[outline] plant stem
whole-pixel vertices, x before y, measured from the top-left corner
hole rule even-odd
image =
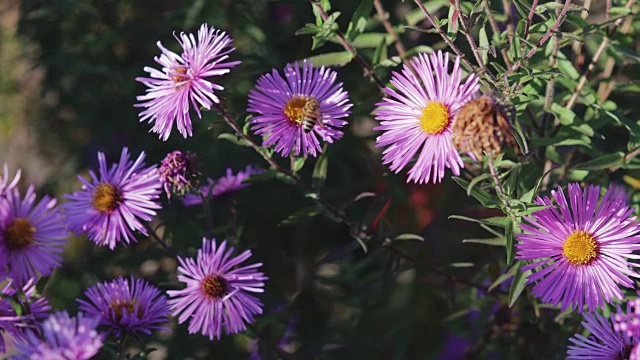
[[[483,5],[488,18],[492,30],[494,34],[500,34],[500,30],[496,21],[490,5],[489,0],[483,0]],[[512,64],[509,58],[508,53],[506,49],[502,48],[500,52],[504,62],[507,67],[510,67]]]
[[[379,18],[385,29],[393,39],[394,45],[400,57],[405,65],[411,67],[410,63],[407,60],[406,51],[402,42],[395,31],[390,23],[387,18],[388,14],[385,12],[380,0],[374,0],[373,3]]]
[[[482,69],[484,73],[488,75],[493,82],[494,78],[493,75],[484,63],[481,56],[474,38],[468,25],[463,15],[460,5],[460,0],[455,0],[455,7],[459,14],[460,22],[462,26],[462,29],[466,37],[477,63]]]
[[[143,222],[143,226],[148,230],[149,235],[157,241],[161,246],[162,247],[173,256],[177,256],[178,255],[175,249],[174,249],[166,243],[163,239],[159,237],[155,230],[151,226],[148,222]]]

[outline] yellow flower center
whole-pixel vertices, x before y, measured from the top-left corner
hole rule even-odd
[[[137,304],[135,300],[125,301],[117,300],[109,305],[109,309],[114,310],[115,315],[115,319],[116,323],[121,321],[124,313],[133,314],[135,310]],[[142,310],[140,306],[136,315],[138,319],[142,318]]]
[[[35,227],[31,225],[27,218],[18,218],[13,220],[5,230],[5,243],[8,249],[12,250],[16,250],[21,249],[28,246],[34,242],[34,233],[36,229]]]
[[[584,265],[588,264],[597,258],[599,249],[598,248],[598,243],[592,235],[582,231],[575,231],[564,241],[563,248],[563,254],[569,262],[575,265]]]
[[[300,125],[304,117],[304,106],[307,100],[307,97],[301,97],[297,96],[290,99],[285,106],[283,110],[288,119],[294,123]]]
[[[450,125],[450,112],[448,107],[444,104],[432,101],[423,109],[422,114],[419,119],[422,131],[432,135],[438,134],[444,131]]]
[[[202,284],[202,290],[205,295],[212,299],[221,299],[227,292],[228,288],[227,282],[225,278],[219,275],[213,275],[205,278]]]
[[[102,183],[96,187],[93,197],[93,204],[94,208],[101,212],[105,212],[110,213],[117,209],[120,204],[123,200],[120,191],[114,186],[108,183]]]
[[[185,74],[187,73],[187,69],[183,67],[175,69],[174,68],[174,73],[171,77],[172,81],[176,83],[183,81],[188,80],[188,78]]]

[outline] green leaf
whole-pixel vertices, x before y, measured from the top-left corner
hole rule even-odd
[[[476,219],[459,215],[450,215],[448,219],[458,219],[487,225],[505,228],[510,221],[509,217],[495,217],[480,219]]]
[[[417,24],[426,18],[425,14],[423,12],[420,8],[416,8],[408,13],[405,18],[408,25],[412,26]],[[422,3],[430,14],[435,15],[434,13],[441,9],[445,5],[449,4],[449,0],[430,0]]]
[[[299,157],[294,160],[293,167],[292,169],[294,173],[296,173],[303,168],[304,165],[306,161],[306,157]]]
[[[363,33],[366,27],[372,7],[372,0],[361,0],[360,5],[356,9],[348,26],[346,37],[350,42],[354,40],[359,34]]]
[[[507,243],[505,237],[495,237],[497,238],[481,239],[466,239],[462,240],[462,243],[470,243],[481,244],[490,246],[494,246],[505,247]]]
[[[357,236],[353,234],[350,235],[356,240],[363,250],[364,253],[367,253],[368,249],[366,244],[364,240]]]
[[[424,242],[425,240],[422,236],[415,234],[405,233],[407,234],[401,234],[394,237],[393,241],[417,241]]]
[[[472,187],[470,191],[471,196],[477,200],[484,206],[488,208],[497,208],[500,202],[497,196],[489,194],[484,190],[477,187]],[[469,192],[469,182],[459,177],[454,176],[453,180]]]
[[[562,125],[570,125],[575,121],[576,115],[571,109],[563,107],[554,102],[551,106],[551,111],[558,116],[558,119]]]
[[[278,227],[283,226],[292,225],[297,223],[303,220],[309,219],[318,215],[323,212],[322,208],[319,205],[315,204],[301,209],[292,214],[282,221],[277,225]]]
[[[514,226],[515,225],[513,220],[507,222],[505,229],[506,249],[506,255],[507,259],[506,261],[507,265],[511,265],[513,261],[515,255],[514,254]]]
[[[349,63],[353,59],[353,55],[347,51],[342,51],[338,52],[334,52],[321,54],[313,56],[307,58],[307,60],[312,62],[314,66],[337,66],[342,67]]]
[[[620,166],[624,164],[624,153],[620,152],[616,152],[618,153],[609,154],[575,165],[573,169],[592,170],[600,170],[615,166]]]
[[[393,43],[393,38],[387,33],[368,32],[359,35],[351,43],[354,47],[359,48],[376,48],[382,43],[386,45],[389,45]]]
[[[509,307],[513,307],[513,306],[520,296],[524,290],[526,285],[527,278],[531,274],[531,270],[523,272],[519,270],[521,269],[525,262],[519,261],[516,267],[516,272],[514,275],[514,279],[510,288],[509,293]]]
[[[237,135],[229,133],[222,133],[218,135],[218,139],[223,139],[231,142],[237,145],[242,146],[246,146],[244,147],[250,146],[250,143],[246,140],[242,138],[239,138]]]
[[[488,52],[490,45],[486,31],[485,26],[480,27],[479,36],[479,51],[481,55],[482,62],[485,64],[489,63],[488,62]]]
[[[328,159],[326,146],[325,146],[322,153],[318,158],[314,167],[312,175],[312,184],[314,189],[318,189],[322,188],[326,179],[328,166]]]
[[[519,263],[514,265],[506,272],[506,273],[499,276],[489,287],[487,291],[490,292],[498,286],[515,275],[519,268]]]
[[[300,29],[295,31],[294,35],[314,35],[320,32],[323,29],[319,26],[314,24],[307,23],[304,27]]]

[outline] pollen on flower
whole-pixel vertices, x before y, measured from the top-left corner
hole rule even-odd
[[[94,208],[101,212],[105,212],[110,213],[117,209],[122,202],[123,201],[121,192],[116,187],[111,184],[103,182],[95,188],[95,191],[93,195],[93,204]]]
[[[283,110],[286,117],[292,122],[299,125],[301,124],[304,116],[304,111],[303,109],[307,99],[306,97],[296,96],[288,101],[285,106]]]
[[[5,230],[5,242],[7,247],[11,250],[16,250],[21,249],[28,246],[33,243],[34,237],[35,227],[31,224],[27,218],[18,218],[13,220]]]
[[[186,75],[188,69],[184,67],[180,67],[172,70],[171,80],[175,83],[178,83],[189,79]]]
[[[109,309],[114,311],[115,315],[115,321],[120,322],[125,312],[129,314],[134,314],[137,304],[136,300],[123,301],[125,300],[116,300],[109,305]],[[138,306],[138,310],[135,316],[140,320],[143,316],[142,308]]]
[[[227,280],[223,277],[219,275],[213,275],[205,278],[202,283],[202,289],[205,295],[212,299],[219,299],[223,297],[227,292]]]
[[[450,113],[449,109],[445,104],[438,102],[430,101],[427,106],[423,109],[422,114],[419,119],[422,131],[432,135],[438,134],[444,131],[450,125]]]
[[[597,258],[598,254],[598,243],[592,235],[582,231],[575,231],[564,241],[563,248],[563,254],[569,262],[575,265],[584,265],[588,264]]]

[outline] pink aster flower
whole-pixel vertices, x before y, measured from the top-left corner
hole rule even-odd
[[[174,316],[179,316],[179,324],[189,320],[188,333],[199,332],[210,339],[216,338],[220,339],[223,326],[226,334],[233,334],[246,330],[246,323],[253,323],[255,315],[262,313],[262,302],[250,293],[263,293],[264,281],[268,279],[263,273],[255,270],[263,264],[259,263],[243,266],[239,265],[251,257],[251,251],[247,250],[237,256],[233,256],[234,247],[227,248],[227,242],[223,241],[218,247],[215,239],[209,240],[204,238],[202,248],[198,250],[196,259],[190,258],[183,259],[178,257],[180,263],[178,280],[187,284],[185,289],[167,292],[170,297],[169,304],[173,311]]]
[[[100,318],[100,324],[108,326],[111,332],[118,338],[125,334],[137,332],[149,335],[154,330],[167,330],[159,325],[166,322],[169,310],[166,301],[166,297],[155,287],[141,279],[127,279],[120,277],[112,281],[99,283],[89,288],[85,293],[88,301],[80,299],[76,300],[80,303],[80,308],[87,316]]]
[[[0,272],[5,271],[19,285],[25,284],[29,279],[50,275],[53,270],[60,265],[63,248],[66,243],[67,232],[65,222],[60,210],[56,205],[57,200],[45,195],[40,201],[36,201],[36,194],[32,185],[30,186],[22,200],[19,190],[15,188],[5,194],[5,198],[0,198]]]
[[[637,345],[640,340],[640,338],[623,333],[615,331],[610,320],[598,313],[589,313],[584,315],[584,319],[583,326],[592,334],[588,337],[578,334],[569,339],[574,345],[568,347],[567,355],[567,360],[615,359],[622,359],[637,360]]]
[[[5,287],[0,292],[0,353],[4,353],[6,350],[3,334],[7,333],[14,338],[22,338],[26,335],[24,331],[37,328],[37,320],[46,317],[50,307],[46,298],[36,296],[35,279],[30,279],[21,289],[15,287],[12,281],[9,281]],[[16,310],[20,310],[19,314]]]
[[[201,119],[200,107],[210,109],[213,104],[220,102],[214,91],[223,91],[223,87],[206,79],[228,73],[232,67],[238,65],[240,61],[224,62],[235,48],[231,47],[232,39],[223,32],[203,23],[198,31],[197,40],[193,34],[181,33],[179,37],[175,36],[182,49],[183,54],[179,55],[167,49],[159,41],[157,45],[163,53],[159,57],[155,57],[155,61],[162,66],[162,71],[149,67],[143,69],[150,74],[150,78],[140,77],[135,79],[148,87],[146,95],[136,97],[140,102],[134,106],[146,108],[140,114],[140,121],[156,122],[150,132],[158,133],[162,140],[167,140],[173,128],[175,121],[178,131],[186,138],[192,136],[192,124],[189,112],[192,106],[197,115]]]
[[[527,281],[530,284],[534,283],[533,294],[541,298],[543,302],[557,306],[560,302],[562,311],[574,307],[581,313],[585,304],[589,312],[604,307],[605,303],[610,303],[615,299],[623,299],[624,295],[618,286],[633,287],[634,283],[632,279],[639,275],[628,267],[638,265],[628,259],[639,259],[633,252],[640,249],[640,224],[632,215],[633,209],[629,208],[626,202],[611,199],[611,192],[607,192],[599,203],[599,187],[590,186],[583,191],[577,183],[568,184],[569,204],[561,187],[551,193],[557,205],[556,207],[548,197],[536,199],[534,203],[550,207],[538,211],[524,218],[528,221],[520,226],[524,233],[518,235],[517,259],[531,262],[522,267],[522,271],[533,270]]]
[[[342,88],[342,83],[336,83],[337,74],[334,70],[323,67],[314,69],[312,62],[304,60],[300,70],[297,62],[293,64],[287,64],[284,71],[284,79],[274,68],[272,73],[263,75],[258,79],[255,89],[249,92],[248,111],[258,114],[251,119],[252,129],[257,135],[262,135],[266,137],[263,142],[264,146],[275,145],[275,151],[286,157],[292,152],[297,156],[302,152],[304,158],[309,154],[315,157],[322,149],[318,137],[326,142],[331,143],[341,138],[343,134],[340,130],[347,122],[342,119],[351,113],[347,110],[353,105],[349,103],[348,94]],[[317,111],[305,111],[305,104],[314,98],[319,104]],[[306,116],[317,120],[309,132],[302,128]]]
[[[144,167],[145,152],[141,153],[135,161],[130,160],[128,150],[125,146],[122,151],[119,162],[108,167],[106,157],[102,152],[98,152],[99,168],[99,176],[90,170],[90,181],[78,176],[83,185],[82,191],[64,196],[69,200],[64,206],[68,218],[69,226],[76,234],[86,233],[90,240],[101,246],[108,246],[113,250],[119,242],[129,243],[136,240],[133,231],[138,231],[147,236],[147,232],[141,221],[151,221],[156,214],[155,209],[162,208],[158,202],[161,185],[156,166]]]
[[[21,170],[18,170],[12,181],[9,173],[7,164],[4,164],[3,172],[4,171],[3,175],[0,175],[0,197],[4,196],[7,192],[16,186],[20,178],[21,174]]]
[[[75,317],[71,317],[65,310],[49,316],[42,324],[42,338],[35,332],[29,332],[26,338],[19,341],[14,345],[17,353],[12,359],[17,360],[88,360],[98,353],[103,345],[104,335],[97,332],[96,328],[100,319],[87,317],[80,313]]]
[[[394,71],[390,83],[397,89],[385,88],[387,96],[378,105],[375,118],[382,123],[374,129],[384,131],[377,139],[376,147],[387,147],[383,152],[383,164],[391,163],[390,170],[398,173],[411,162],[415,155],[419,154],[415,163],[408,172],[409,176],[407,181],[413,181],[417,183],[440,182],[444,176],[445,168],[450,168],[455,175],[459,175],[463,162],[453,144],[452,137],[452,127],[455,115],[460,107],[475,96],[479,88],[478,77],[471,73],[462,84],[462,71],[459,66],[459,57],[455,59],[451,73],[448,72],[450,56],[439,51],[430,55],[421,54],[413,58],[410,63],[416,74],[405,64],[401,73]]]

